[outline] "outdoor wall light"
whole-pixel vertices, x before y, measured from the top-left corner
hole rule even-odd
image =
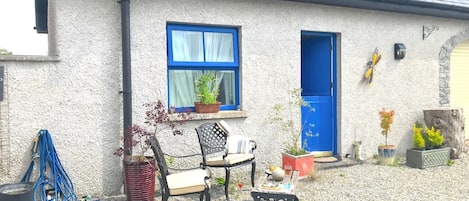
[[[405,56],[406,52],[406,48],[404,44],[400,43],[395,43],[394,46],[394,58],[397,60],[403,59]]]

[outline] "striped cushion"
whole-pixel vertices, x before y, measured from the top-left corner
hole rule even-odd
[[[251,142],[252,141],[248,138],[240,135],[232,135],[227,138],[227,145],[228,153],[234,153],[241,154],[248,153],[252,153],[252,149],[253,149]]]

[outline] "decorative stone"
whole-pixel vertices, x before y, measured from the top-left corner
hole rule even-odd
[[[285,175],[284,170],[283,170],[279,168],[275,169],[272,173],[272,178],[276,181],[281,181],[283,180]]]
[[[430,109],[424,110],[424,120],[427,127],[431,129],[432,125],[435,129],[439,129],[441,133],[445,138],[444,142],[444,146],[450,148],[450,159],[459,159],[464,152],[466,152],[465,140],[464,119],[463,112],[462,108],[438,108],[436,109]]]

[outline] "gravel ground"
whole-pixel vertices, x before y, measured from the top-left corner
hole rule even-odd
[[[461,159],[455,160],[453,165],[449,166],[448,165],[423,169],[417,169],[406,166],[404,161],[400,161],[399,166],[385,166],[377,164],[374,160],[367,161],[363,164],[345,167],[317,170],[318,177],[315,181],[307,178],[298,181],[295,190],[297,195],[300,200],[309,201],[319,200],[323,201],[362,200],[370,200],[377,201],[381,200],[392,201],[412,200],[415,201],[438,201],[442,200],[449,201],[456,201],[469,200],[469,157],[465,156]],[[241,190],[237,190],[230,194],[230,200],[242,201],[247,200],[253,200],[250,195],[252,188],[248,185],[249,181],[248,177],[240,179],[233,175],[231,178],[236,181],[240,181],[245,184]],[[211,192],[211,196],[212,200],[224,200],[224,192],[222,186],[213,185]],[[198,200],[198,196],[181,196],[179,197],[171,197],[170,200],[184,201],[189,200]],[[263,179],[264,174],[259,171],[258,178],[258,182]],[[245,175],[249,175],[249,169],[243,171]],[[216,173],[215,177],[221,176],[222,178],[223,174]],[[162,198],[158,197],[154,200],[159,200]],[[233,169],[232,174],[237,171]]]
[[[385,166],[377,164],[377,161],[371,160],[366,161],[362,164],[350,166],[316,170],[318,178],[314,180],[307,178],[298,181],[295,188],[295,193],[301,201],[349,201],[363,200],[370,201],[401,201],[405,200],[420,201],[458,201],[469,200],[469,157],[465,154],[462,159],[454,160],[454,164],[450,166],[447,165],[422,169],[411,168],[405,165],[405,161],[400,161],[398,166]],[[252,189],[249,178],[249,174],[250,168],[243,168],[232,170],[232,181],[236,182],[240,181],[245,185],[239,190],[235,189],[233,184],[230,193],[230,200],[237,201],[253,200],[250,194]],[[223,186],[218,186],[213,183],[210,192],[213,201],[225,200]],[[187,196],[174,196],[170,197],[169,201],[186,201],[199,200],[198,196],[194,195]],[[258,167],[256,184],[260,184],[262,180],[265,180],[265,174],[261,171],[262,167]],[[213,178],[224,177],[224,173],[219,171],[215,171],[211,174]],[[161,200],[161,196],[156,196],[155,201]]]
[[[317,181],[308,181],[304,180],[300,181],[296,192],[300,200],[383,200],[390,201],[415,200],[435,201],[444,200],[469,200],[469,159],[466,157],[462,159],[455,160],[453,165],[449,166],[442,166],[423,169],[410,168],[403,163],[396,167],[378,165],[375,161],[360,165],[343,168],[340,168],[318,171],[321,176]]]

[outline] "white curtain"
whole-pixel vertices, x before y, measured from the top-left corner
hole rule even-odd
[[[202,32],[188,31],[180,31],[172,30],[172,45],[173,61],[203,62],[205,57],[205,62],[234,62],[233,45],[233,39],[231,34],[206,32],[202,40]],[[194,81],[204,72],[201,70],[169,70],[170,96],[170,105],[174,105],[177,107],[192,107],[195,100],[195,92]],[[221,86],[223,81],[223,89],[220,90],[219,99],[223,100],[223,104],[234,104],[234,71],[216,71],[217,81],[218,86]],[[205,45],[205,54],[204,51],[203,42]]]
[[[170,105],[174,105],[177,107],[189,107],[193,106],[196,99],[195,94],[195,81],[202,73],[202,71],[182,70],[169,70],[170,90]]]
[[[202,32],[184,31],[178,31],[174,30],[170,33],[172,33],[172,45],[173,61],[183,61],[202,62],[204,61],[203,56]]]
[[[233,42],[232,35],[230,34],[220,33],[216,33],[206,32],[208,33],[204,33],[205,51],[206,49],[205,55],[206,61],[209,62],[232,62],[234,61],[233,50]]]

